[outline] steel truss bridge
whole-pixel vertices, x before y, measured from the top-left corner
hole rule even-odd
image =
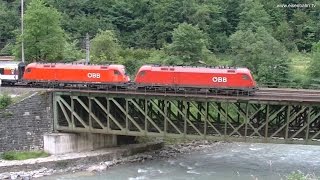
[[[232,141],[255,142],[290,143],[305,144],[320,144],[320,91],[283,89],[262,89],[257,92],[255,96],[225,96],[210,94],[180,94],[160,92],[145,92],[123,91],[118,92],[110,91],[75,90],[53,90],[53,104],[54,126],[55,131],[68,132],[84,132],[136,136],[146,136],[213,140]]]

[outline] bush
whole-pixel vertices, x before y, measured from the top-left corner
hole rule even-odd
[[[293,172],[287,176],[287,180],[318,180],[318,178],[313,174],[308,174],[306,175],[300,171],[297,171]]]
[[[12,103],[12,98],[10,96],[6,95],[0,95],[0,109],[4,109],[5,108],[11,103]]]

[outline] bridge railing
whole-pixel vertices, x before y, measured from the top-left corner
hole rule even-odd
[[[309,89],[320,90],[320,79],[313,79],[310,84],[299,84],[292,82],[259,82],[258,85],[259,88],[283,88],[300,89]]]
[[[210,96],[214,95],[219,96],[223,95],[224,96],[250,96],[254,95],[254,91],[252,90],[246,90],[238,91],[238,89],[228,89],[222,90],[224,89],[214,91],[194,89],[187,89],[183,90],[162,88],[149,88],[145,87],[137,89],[138,88],[129,88],[117,87],[118,86],[110,88],[109,87],[105,87],[100,89],[99,87],[83,87],[79,88],[71,87],[66,87],[63,89],[67,89],[88,90],[109,91],[122,92],[126,92],[130,93],[130,92],[150,94],[152,93],[155,94],[164,94],[162,95],[169,94],[190,95],[190,94],[195,95],[199,94],[200,95],[206,95]]]

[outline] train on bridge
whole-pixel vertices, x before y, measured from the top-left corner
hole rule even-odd
[[[2,83],[14,86],[15,85],[54,87],[64,88],[65,87],[82,87],[104,89],[118,89],[141,90],[141,89],[182,92],[189,91],[224,93],[230,94],[239,93],[253,94],[258,89],[255,81],[249,69],[245,68],[215,67],[201,67],[179,66],[143,65],[136,74],[134,80],[130,79],[126,72],[126,66],[116,64],[106,65],[102,65],[66,63],[31,63],[25,66],[22,62],[0,62],[0,71]]]

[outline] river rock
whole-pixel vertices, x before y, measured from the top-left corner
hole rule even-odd
[[[104,170],[108,168],[107,167],[105,164],[100,164],[102,165],[95,165],[91,166],[86,170],[90,172],[98,171],[99,172]]]

